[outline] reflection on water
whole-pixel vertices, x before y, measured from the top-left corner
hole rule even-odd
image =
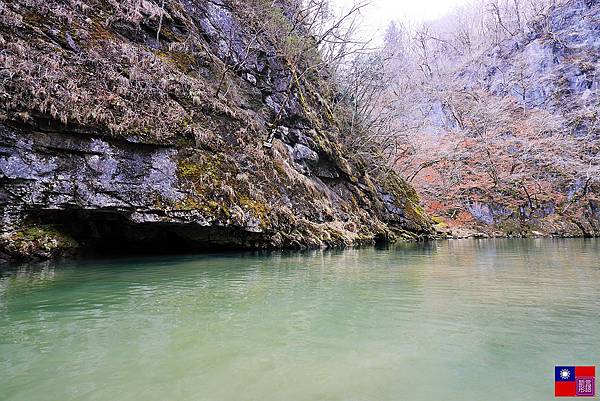
[[[15,267],[0,272],[0,399],[13,400],[429,400],[545,400],[553,398],[553,365],[558,364],[600,364],[600,242],[593,240],[502,240],[494,241],[455,241],[336,251],[292,253],[250,253],[104,261]]]

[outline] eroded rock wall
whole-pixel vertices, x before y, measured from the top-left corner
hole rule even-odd
[[[427,238],[433,234],[429,218],[421,211],[415,191],[396,175],[370,176],[363,161],[343,146],[345,128],[327,108],[336,88],[324,75],[306,76],[290,85],[293,73],[268,40],[250,29],[236,2],[166,0],[163,13],[156,2],[83,1],[5,2],[0,5],[1,82],[0,143],[0,251],[4,258],[57,256],[83,248],[131,250],[146,252],[161,250],[187,251],[209,248],[260,248],[340,246],[404,237],[412,239]]]

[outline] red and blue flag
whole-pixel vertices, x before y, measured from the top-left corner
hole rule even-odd
[[[577,397],[582,396],[595,397],[595,366],[555,366],[555,397]]]

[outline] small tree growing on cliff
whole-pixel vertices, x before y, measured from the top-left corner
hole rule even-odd
[[[331,10],[328,0],[294,0],[275,2],[260,0],[251,0],[244,3],[247,19],[250,25],[263,32],[274,50],[273,56],[283,60],[289,72],[284,87],[274,88],[274,93],[280,94],[283,100],[273,122],[274,127],[283,118],[288,104],[293,97],[298,97],[301,103],[307,102],[307,95],[302,88],[310,87],[307,77],[311,76],[315,77],[327,70],[332,75],[343,59],[364,49],[366,44],[351,40],[352,35],[356,28],[358,14],[368,3],[364,2],[356,4],[347,12],[336,16]]]

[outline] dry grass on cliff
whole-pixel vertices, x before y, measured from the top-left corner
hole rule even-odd
[[[1,98],[3,103],[0,117],[34,124],[39,120],[57,120],[63,125],[94,127],[99,131],[152,141],[169,141],[178,136],[192,138],[201,143],[212,139],[198,122],[198,117],[210,113],[227,117],[249,119],[241,110],[234,110],[223,101],[211,95],[214,90],[209,51],[199,34],[177,35],[168,29],[167,20],[176,19],[192,30],[194,25],[184,13],[173,8],[166,14],[162,32],[172,39],[167,43],[139,43],[126,37],[138,38],[140,25],[156,26],[161,10],[150,2],[110,2],[102,8],[94,8],[82,2],[31,1],[25,4],[11,3],[0,5],[0,43],[4,44],[0,57]],[[131,24],[123,28],[119,23]]]

